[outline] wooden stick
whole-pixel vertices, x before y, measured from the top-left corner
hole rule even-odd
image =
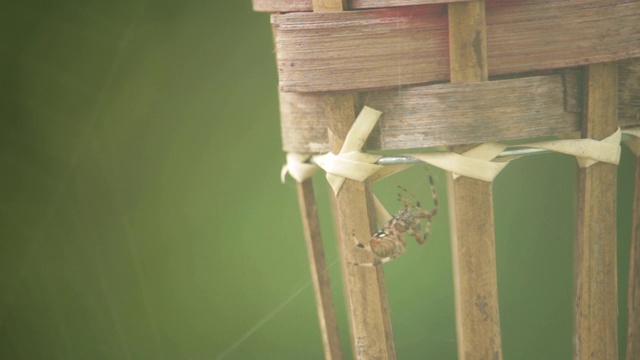
[[[628,320],[627,349],[626,360],[640,359],[640,155],[636,159],[632,221],[632,229],[628,293]]]
[[[312,281],[313,279],[314,290],[325,355],[326,360],[339,360],[343,358],[339,337],[338,328],[333,300],[332,296],[320,229],[319,217],[317,211],[312,180],[308,179],[303,182],[297,184],[297,189],[299,204],[310,266]]]
[[[597,163],[587,168],[579,168],[578,173],[574,274],[575,280],[574,359],[618,359],[617,323],[616,198],[616,164]],[[601,140],[616,131],[617,125],[617,63],[605,63],[587,66],[586,77],[585,118],[583,128],[583,137]]]
[[[347,179],[338,195],[333,199],[334,217],[338,223],[339,238],[343,272],[343,281],[349,319],[354,358],[359,359],[396,359],[384,275],[381,267],[366,268],[353,266],[353,263],[373,262],[373,255],[369,252],[355,250],[355,239],[361,243],[368,241],[375,231],[374,209],[369,181],[359,182]],[[356,93],[325,95],[325,108],[329,130],[331,151],[338,154],[355,119]],[[342,0],[314,0],[313,4],[315,12],[339,11],[344,10]]]
[[[313,180],[310,178],[297,184],[297,194],[308,256],[311,276],[313,283],[320,328],[322,336],[325,359],[330,360],[342,360],[343,356],[340,342],[339,333],[327,265],[325,259],[322,236],[320,229],[320,222],[317,210],[313,185]],[[293,103],[300,99],[299,94],[279,92],[281,119],[282,126],[288,120],[301,121],[301,114],[293,115],[283,113],[283,104]],[[305,94],[302,98],[313,98],[313,94]],[[273,39],[275,43],[275,32],[272,28]],[[303,137],[301,132],[297,132],[298,137]]]
[[[492,190],[492,183],[461,177],[455,180],[450,173],[448,179],[448,191],[453,253],[454,279],[456,302],[456,313],[459,359],[502,359],[498,306],[498,298]],[[488,77],[487,66],[485,11],[484,1],[474,1],[466,3],[449,3],[449,21],[451,81],[457,83],[486,81]]]
[[[353,263],[372,263],[373,255],[367,251],[355,248],[355,242],[367,243],[375,231],[374,209],[369,181],[359,182],[347,179],[333,202],[340,242],[343,271],[343,280],[349,318],[354,359],[396,359],[386,289],[382,267],[356,267]],[[356,117],[354,105],[355,98],[354,94],[326,95],[326,108],[331,140],[332,152],[338,153],[351,126]]]

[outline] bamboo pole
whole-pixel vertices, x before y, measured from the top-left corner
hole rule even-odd
[[[628,319],[627,350],[626,359],[631,360],[640,359],[640,153],[636,158],[632,220],[632,229],[628,293]]]
[[[492,183],[464,177],[453,179],[452,174],[448,174],[448,192],[452,241],[458,346],[458,359],[502,359],[501,339],[499,322],[494,220],[493,213]],[[472,1],[463,3],[452,3],[448,5],[451,83],[488,81],[486,41],[485,8],[484,1]]]
[[[341,190],[332,201],[334,208],[334,217],[337,221],[338,236],[340,244],[346,302],[349,319],[353,354],[355,359],[396,359],[384,274],[381,267],[356,267],[350,264],[372,262],[373,255],[365,251],[354,250],[354,237],[360,242],[368,241],[375,230],[374,210],[369,181],[359,182],[348,179],[344,183]],[[356,94],[345,93],[325,95],[325,108],[330,137],[330,146],[333,153],[339,153],[348,132],[356,117],[355,109]],[[313,8],[315,12],[329,12],[345,10],[343,2],[339,0],[313,0]]]
[[[605,163],[598,163],[585,168],[579,168],[578,172],[574,274],[575,278],[574,359],[588,359],[611,360],[618,359],[617,326],[616,227],[616,176],[617,166]],[[614,133],[617,128],[617,63],[612,63],[589,65],[586,70],[585,107],[585,116],[582,136],[600,140]]]
[[[317,210],[312,177],[302,182],[296,182],[297,194],[310,268],[310,274],[312,279],[320,329],[323,342],[323,347],[326,360],[343,360],[343,355],[339,337],[339,333],[329,276],[325,257],[322,237],[320,229],[320,222]],[[279,91],[281,103],[292,99],[293,94]],[[276,32],[272,27],[272,36],[275,44]]]
[[[372,254],[367,251],[355,248],[355,239],[360,242],[368,242],[375,230],[374,210],[369,181],[361,182],[347,179],[333,202],[343,268],[343,280],[349,320],[353,354],[355,359],[396,359],[386,289],[382,267],[361,267],[353,266],[354,263],[370,263],[374,260]],[[332,152],[338,153],[355,117],[354,94],[338,94],[336,95],[327,95],[325,100]]]
[[[343,357],[339,337],[338,328],[328,272],[325,258],[318,214],[316,205],[312,179],[308,179],[300,183],[297,183],[297,189],[299,204],[306,243],[317,308],[320,327],[322,335],[325,359],[330,360],[341,360]]]

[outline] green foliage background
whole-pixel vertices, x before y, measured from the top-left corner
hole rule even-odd
[[[87,1],[66,0],[53,2],[14,2],[5,6],[0,26],[2,58],[0,112],[0,359],[322,359],[322,348],[293,183],[279,184],[279,172],[284,159],[280,144],[276,73],[268,14],[253,13],[250,1]],[[498,269],[504,355],[510,359],[568,359],[572,351],[572,262],[574,159],[557,155],[542,155],[513,162],[495,182]],[[429,243],[422,248],[411,242],[407,254],[385,266],[398,358],[455,359],[456,353],[451,259],[443,172],[433,168],[444,211],[436,218]],[[626,289],[630,224],[633,158],[625,149],[619,174],[619,260],[621,357],[626,333]],[[350,354],[336,250],[323,178],[315,178],[323,227],[345,352]],[[375,190],[390,210],[396,209],[395,184],[407,186],[423,198],[430,196],[424,171],[416,169],[375,184]]]

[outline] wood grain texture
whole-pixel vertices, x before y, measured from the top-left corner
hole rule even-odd
[[[557,74],[510,79],[469,84],[439,84],[427,86],[421,85],[360,93],[360,102],[383,112],[380,124],[371,135],[367,144],[369,149],[380,150],[419,148],[444,145],[455,145],[488,141],[525,139],[581,131],[581,116],[583,105],[583,91],[582,71],[578,69],[567,69]],[[321,153],[329,150],[328,135],[324,120],[324,101],[315,94],[297,93],[281,93],[280,103],[283,149],[288,152],[309,153]],[[640,59],[622,61],[619,65],[619,125],[623,127],[640,125]]]
[[[633,201],[632,222],[630,261],[628,290],[628,302],[627,300],[628,314],[627,349],[626,360],[640,359],[640,155],[636,160]]]
[[[353,357],[358,360],[373,359],[395,360],[396,358],[385,280],[382,267],[366,268],[353,266],[354,263],[371,262],[374,254],[354,247],[356,243],[366,243],[375,231],[375,213],[370,185],[368,181],[360,182],[347,179],[339,192],[332,201],[334,216],[337,227],[343,278],[352,345]],[[329,94],[324,97],[324,107],[329,136],[330,149],[334,154],[338,154],[351,127],[356,118],[355,106],[357,96],[353,93],[342,93],[340,94]],[[344,4],[339,0],[314,1],[314,11],[334,11]]]
[[[451,225],[456,318],[458,342],[458,358],[462,360],[481,359],[500,360],[502,355],[498,300],[498,291],[495,246],[492,183],[464,177],[453,179],[452,174],[448,174],[448,192],[450,221]],[[448,8],[450,32],[451,78],[453,83],[476,83],[488,80],[487,69],[487,54],[485,36],[485,1],[472,1],[474,2],[449,4]],[[489,102],[494,104],[497,99],[493,99]]]
[[[309,179],[297,184],[297,191],[299,204],[312,279],[314,288],[314,292],[326,360],[339,360],[343,358],[333,300],[324,252],[322,238],[320,230],[320,223],[316,205],[312,180]]]
[[[356,242],[367,243],[376,229],[371,189],[368,181],[362,182],[347,179],[333,202],[335,217],[339,234],[343,272],[343,280],[350,324],[353,354],[355,359],[396,359],[384,275],[382,267],[361,267],[353,266],[354,263],[370,263],[374,260],[372,253],[355,247]],[[355,118],[355,94],[328,94],[325,103],[331,142],[331,152],[338,153]]]
[[[272,22],[276,30],[276,46],[281,90],[293,92],[312,92],[358,90],[394,87],[404,85],[445,81],[449,79],[447,6],[438,4],[323,14],[306,13],[272,14]],[[486,15],[487,27],[488,71],[490,76],[569,67],[640,57],[640,2],[624,0],[554,1],[548,0],[515,1],[487,0]]]
[[[565,111],[563,75],[556,74],[547,76],[474,83],[447,84],[409,87],[399,90],[382,90],[363,95],[366,100],[367,105],[383,112],[377,132],[371,136],[370,147],[377,149],[401,149],[486,142],[491,141],[531,138],[573,131],[579,128],[579,114]]]
[[[297,12],[312,11],[312,0],[253,0],[253,11],[278,13]],[[346,0],[348,9],[363,9],[380,8],[405,6],[420,5],[438,3],[446,3],[464,1],[469,0],[387,0],[383,1],[377,0]]]
[[[618,111],[618,119],[620,126],[640,125],[640,58],[636,59],[631,59],[619,62]]]
[[[330,147],[325,112],[323,95],[303,93],[290,93],[280,92],[279,94],[282,144],[285,152],[309,154],[310,153],[323,153],[328,152]]]
[[[575,308],[574,313],[574,359],[608,359],[613,360],[618,359],[617,324],[616,211],[616,164],[597,163],[587,168],[579,168],[576,202],[576,231],[574,259]],[[616,62],[588,66],[586,70],[585,93],[585,117],[582,131],[583,137],[600,140],[612,134],[617,129],[617,101],[618,87]]]

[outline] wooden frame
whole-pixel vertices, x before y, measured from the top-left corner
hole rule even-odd
[[[286,152],[309,153],[339,152],[358,110],[365,104],[382,111],[383,116],[366,143],[369,150],[393,150],[445,146],[458,153],[470,147],[466,144],[582,133],[582,137],[601,140],[615,132],[618,127],[640,126],[640,2],[620,0],[559,1],[543,0],[519,1],[361,0],[253,0],[254,10],[273,12],[272,18],[279,76],[283,147]],[[575,283],[575,327],[574,358],[617,359],[617,300],[615,208],[616,164],[597,163],[578,170],[574,279]],[[456,300],[459,359],[502,359],[502,352],[498,304],[492,183],[469,178],[448,176],[448,184]],[[364,251],[353,251],[353,238],[366,239],[375,231],[373,203],[369,182],[346,180],[340,193],[333,200],[335,222],[341,254],[353,356],[359,359],[396,359],[382,267],[353,267],[352,263],[370,262],[373,256]],[[328,279],[323,271],[324,261],[311,180],[298,183],[298,192],[327,359],[341,359]],[[640,355],[640,252],[638,222],[640,173],[637,169],[629,292],[628,360]]]

